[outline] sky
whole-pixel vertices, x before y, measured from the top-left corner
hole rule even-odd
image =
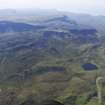
[[[86,13],[96,15],[105,15],[105,0],[0,0],[0,9],[5,9],[10,8],[10,9],[14,8],[12,9],[23,8],[32,8],[35,9],[33,8],[37,9],[35,8],[39,9],[37,8],[44,9],[55,9],[65,11],[79,13]]]

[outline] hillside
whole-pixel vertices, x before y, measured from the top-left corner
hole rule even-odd
[[[66,15],[60,15],[56,14],[58,15],[53,15],[53,18],[46,17],[46,18],[36,22],[35,20],[33,24],[31,19],[26,22],[19,22],[14,19],[14,20],[5,21],[1,18],[0,25],[0,88],[1,94],[7,92],[7,96],[10,91],[15,92],[19,102],[23,102],[25,100],[31,95],[36,101],[41,101],[47,99],[54,99],[59,101],[67,105],[97,105],[97,97],[96,78],[105,75],[104,67],[105,59],[104,61],[105,55],[105,44],[104,37],[101,33],[97,28],[90,26],[92,25],[81,24]],[[16,16],[16,12],[12,12]]]

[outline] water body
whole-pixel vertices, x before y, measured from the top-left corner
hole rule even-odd
[[[98,69],[97,65],[90,63],[86,63],[82,65],[83,69],[87,71],[90,71]]]

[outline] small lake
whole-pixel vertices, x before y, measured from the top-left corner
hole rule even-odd
[[[86,63],[82,65],[83,69],[87,71],[90,71],[98,69],[97,65],[90,63]]]

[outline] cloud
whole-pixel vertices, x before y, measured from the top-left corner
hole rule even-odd
[[[105,5],[104,7],[105,1],[105,0],[0,0],[0,8],[34,8],[49,9],[55,9],[67,11],[74,12],[81,12],[85,13],[98,14],[105,14],[104,12],[105,10]]]

